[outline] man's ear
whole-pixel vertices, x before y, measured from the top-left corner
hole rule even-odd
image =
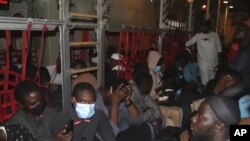
[[[214,128],[215,133],[217,133],[223,131],[225,127],[225,124],[219,121],[220,122],[215,123],[215,130]]]
[[[76,105],[76,101],[75,97],[71,97],[71,101],[73,105]]]

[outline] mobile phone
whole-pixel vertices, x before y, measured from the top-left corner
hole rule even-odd
[[[70,120],[66,125],[65,130],[66,130],[65,134],[69,134],[67,133],[72,132],[74,131],[74,120]]]

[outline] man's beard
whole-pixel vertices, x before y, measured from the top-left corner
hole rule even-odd
[[[210,141],[213,135],[212,132],[212,128],[211,127],[207,129],[204,133],[200,134],[194,133],[190,133],[191,137],[190,135],[190,141]]]

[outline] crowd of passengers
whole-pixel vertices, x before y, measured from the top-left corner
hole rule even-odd
[[[201,23],[200,32],[194,35],[190,40],[186,42],[186,45],[176,57],[173,65],[166,68],[163,61],[163,57],[158,51],[153,49],[148,52],[147,64],[139,62],[134,66],[132,77],[129,81],[117,74],[122,71],[126,71],[126,68],[120,63],[120,59],[123,59],[123,55],[114,51],[110,52],[106,61],[105,78],[105,86],[97,87],[96,72],[88,72],[72,76],[72,90],[70,102],[72,107],[67,111],[62,111],[62,74],[60,70],[60,66],[39,67],[41,85],[49,87],[41,88],[33,81],[37,68],[33,66],[28,66],[27,75],[30,79],[19,82],[14,89],[14,95],[20,109],[14,116],[5,122],[0,130],[0,140],[14,141],[127,141],[176,141],[180,140],[203,141],[225,141],[229,140],[229,126],[232,124],[250,124],[250,100],[249,89],[250,65],[248,60],[250,53],[250,41],[249,37],[250,29],[250,19],[247,18],[240,23],[239,29],[235,34],[235,38],[242,48],[230,64],[225,63],[226,56],[222,55],[222,49],[219,37],[217,33],[210,31],[210,26],[208,21]],[[96,65],[96,54],[90,51],[90,59],[86,62],[77,60],[71,65],[72,69],[78,69]],[[57,68],[57,73],[52,84],[50,84],[54,68]],[[22,66],[17,65],[12,69],[18,71]],[[192,47],[193,44],[197,44],[197,48]]]

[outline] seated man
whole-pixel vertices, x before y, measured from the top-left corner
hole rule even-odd
[[[73,104],[74,106],[74,110],[72,110],[72,117],[71,117],[74,121],[74,132],[73,141],[93,141],[97,132],[103,141],[115,141],[115,139],[111,126],[107,117],[104,113],[100,110],[95,109],[96,93],[95,89],[94,88],[91,84],[83,82],[81,82],[76,85],[73,90],[72,97]]]
[[[109,113],[109,119],[114,131],[114,133],[116,136],[117,140],[122,141],[151,141],[154,135],[154,130],[152,125],[146,123],[142,123],[142,122],[139,117],[140,117],[140,113],[135,105],[131,99],[132,90],[130,85],[127,85],[127,83],[124,79],[115,77],[117,78],[113,78],[113,80],[106,84],[106,88],[102,94],[104,100],[105,106],[108,108],[102,109],[108,113]]]
[[[227,97],[221,96],[212,96],[214,97],[209,97],[204,100],[199,107],[197,113],[192,118],[192,122],[190,127],[191,131],[191,141],[228,141],[229,139],[230,134],[229,130],[229,126],[233,124],[238,124],[240,120],[240,112],[238,104],[233,100]]]
[[[147,122],[152,121],[157,119],[161,119],[161,113],[159,108],[155,101],[154,101],[150,95],[149,96],[152,86],[152,76],[148,73],[141,73],[143,74],[138,74],[135,79],[136,84],[135,82],[132,86],[133,91],[132,98],[133,101],[137,107],[140,113],[140,117],[143,122]]]
[[[65,134],[64,125],[65,127],[64,121],[65,123],[63,116],[59,114],[56,110],[46,105],[46,102],[44,97],[41,93],[39,88],[34,82],[26,80],[19,82],[16,87],[14,92],[16,100],[20,107],[20,110],[9,120],[6,123],[7,127],[9,125],[18,124],[22,125],[28,129],[28,130],[34,137],[37,141],[71,141],[72,136],[72,132],[66,133]],[[54,122],[57,121],[56,123]]]

